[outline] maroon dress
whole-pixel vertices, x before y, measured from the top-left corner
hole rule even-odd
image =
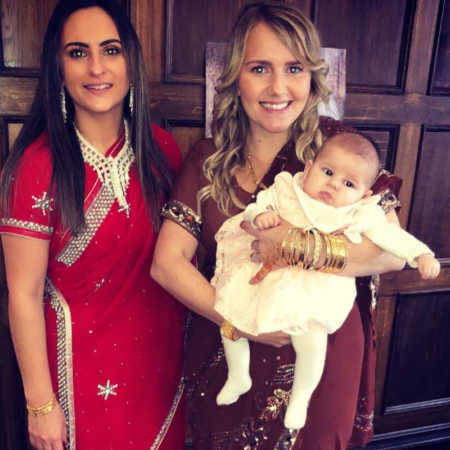
[[[293,380],[295,353],[289,344],[279,349],[250,341],[252,389],[230,406],[216,406],[216,396],[226,380],[227,368],[218,327],[203,317],[193,314],[187,343],[186,366],[189,429],[195,450],[277,450],[285,449],[320,450],[345,449],[349,444],[364,445],[372,436],[374,377],[373,283],[369,277],[357,280],[358,297],[348,317],[340,329],[329,337],[325,367],[322,378],[311,399],[306,425],[300,432],[284,429],[283,420]],[[200,140],[186,157],[170,201],[163,210],[163,215],[192,233],[203,248],[202,271],[209,280],[214,272],[216,252],[215,234],[227,217],[219,211],[215,202],[211,198],[199,203],[197,194],[200,189],[208,184],[202,169],[203,161],[215,151],[212,140]],[[275,175],[284,170],[294,173],[304,169],[303,164],[297,159],[293,144],[289,142],[279,153],[262,181],[266,185],[270,185]],[[325,137],[349,129],[330,119],[321,119],[321,129]],[[233,188],[240,201],[246,205],[252,201],[252,196],[235,182]],[[384,188],[393,184],[394,177],[384,176],[378,184]],[[386,189],[384,200],[394,208],[396,200]],[[232,205],[230,214],[237,214],[240,210]]]

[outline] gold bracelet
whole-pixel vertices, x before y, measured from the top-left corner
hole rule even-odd
[[[297,228],[296,243],[295,248],[296,248],[298,252],[298,256],[296,262],[296,266],[299,268],[303,269],[305,265],[306,251],[306,243],[307,235],[305,231],[301,228]]]
[[[331,258],[331,246],[328,234],[324,233],[323,232],[322,236],[325,246],[325,259],[323,265],[318,269],[321,271],[326,271],[329,265]]]
[[[35,408],[31,407],[27,404],[27,409],[30,414],[35,417],[48,414],[53,410],[56,404],[56,399],[54,395],[53,395],[50,401],[47,403],[39,407]]]
[[[344,239],[335,236],[336,252],[337,260],[335,266],[336,271],[338,272],[342,272],[345,268],[347,264],[348,256],[348,252]]]
[[[325,261],[323,265],[319,270],[324,272],[331,273],[339,273],[343,271],[347,264],[348,254],[345,242],[342,238],[337,237],[330,234],[324,234],[322,235],[326,244],[326,254]]]
[[[318,261],[319,263],[322,247],[322,240],[318,230],[316,228],[312,228],[311,231],[314,238],[314,250],[312,262],[309,268],[307,269],[311,270],[315,270],[317,269]]]
[[[290,236],[292,232],[293,228],[290,228],[287,232],[282,241],[280,248],[280,257],[282,261],[286,264],[289,264],[287,258],[287,253],[286,249]]]
[[[220,334],[224,337],[233,341],[237,341],[240,337],[240,336],[237,330],[228,320],[224,320],[221,325],[220,328]]]

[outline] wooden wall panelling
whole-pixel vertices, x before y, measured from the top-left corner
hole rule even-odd
[[[140,41],[145,62],[150,82],[161,82],[163,71],[163,42],[164,38],[165,22],[164,0],[133,0],[130,5],[130,16]]]
[[[405,91],[408,93],[412,92],[426,94],[429,82],[431,64],[433,57],[433,48],[434,44],[433,39],[428,39],[431,30],[436,30],[440,4],[440,0],[418,0],[413,25],[413,33],[411,39],[410,53]]]
[[[33,98],[37,82],[37,80],[33,78],[13,77],[0,77],[0,115],[5,116],[27,115]]]
[[[399,137],[398,150],[396,157],[395,168],[395,172],[403,181],[402,187],[400,192],[399,199],[401,203],[401,208],[399,212],[399,219],[403,228],[406,228],[409,214],[410,205],[414,183],[414,179],[417,157],[421,134],[421,124],[407,123],[401,127]]]
[[[392,332],[396,303],[396,295],[383,295],[380,293],[377,305],[376,324],[377,350],[375,386],[375,414],[378,416],[382,414],[384,385],[389,358],[390,337]]]
[[[41,44],[50,15],[58,0],[41,0],[38,2],[21,2],[20,7],[17,7],[17,1],[11,0],[4,0],[0,3],[2,20],[1,26],[2,40],[3,60],[4,68],[38,69],[41,50]]]
[[[418,292],[402,293],[397,297],[395,320],[391,340],[391,349],[382,404],[382,414],[377,422],[386,431],[391,431],[395,429],[421,427],[450,423],[450,386],[448,382],[450,375],[450,352],[448,348],[449,334],[448,321],[450,317],[450,290],[439,292],[420,290]]]
[[[450,166],[450,154],[449,150],[450,136],[450,125],[446,127],[425,127],[422,141],[421,150],[417,167],[417,172],[409,224],[410,231],[420,239],[424,240],[430,247],[434,249],[438,257],[445,258],[450,258],[450,178],[448,174]]]
[[[439,33],[437,34],[436,45],[436,49],[430,86],[430,93],[433,95],[450,95],[450,4],[448,0],[440,0],[439,23]]]
[[[450,102],[448,97],[431,97],[426,95],[415,93],[404,95],[374,94],[349,92],[346,97],[345,110],[345,119],[353,121],[363,121],[368,120],[383,123],[394,123],[398,124],[415,123],[428,123],[437,125],[441,124],[444,125],[448,123],[448,115],[450,111]]]
[[[404,0],[380,0],[376,2],[369,0],[361,0],[357,2],[336,0],[317,1],[317,24],[322,36],[323,45],[347,49],[347,80],[349,92],[383,92],[398,93],[403,89],[407,65],[409,35],[411,34],[415,2]],[[378,13],[383,10],[383,14]]]
[[[372,138],[378,146],[381,154],[380,157],[381,163],[383,167],[393,173],[399,132],[399,126],[394,124],[381,124],[366,122],[357,122],[347,121],[345,122],[354,127],[364,134],[365,134]]]
[[[206,41],[227,41],[233,24],[241,7],[253,0],[228,0],[226,4],[221,0],[198,0],[190,2],[166,0],[166,16],[167,22],[166,31],[165,82],[204,83],[204,60]]]
[[[406,412],[432,407],[450,405],[450,350],[448,346],[450,339],[450,329],[447,325],[450,321],[450,291],[434,293],[402,294],[398,296],[395,330],[388,377],[384,397],[384,403],[385,413]],[[431,375],[434,383],[428,383]],[[408,378],[404,377],[405,372],[409,374]]]
[[[163,127],[169,131],[173,135],[179,146],[184,156],[194,143],[204,136],[203,120],[171,120],[163,119],[162,123]]]

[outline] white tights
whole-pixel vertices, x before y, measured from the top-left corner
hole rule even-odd
[[[285,415],[284,424],[286,428],[299,429],[303,427],[306,421],[307,410],[310,397],[320,381],[324,367],[327,345],[327,333],[324,328],[314,323],[310,323],[309,330],[306,334],[291,336],[292,344],[296,353],[294,379],[289,402]],[[252,384],[249,372],[250,354],[248,340],[244,338],[234,341],[222,337],[228,368],[228,377],[216,400],[218,405],[226,405],[236,402],[239,397],[250,389]]]

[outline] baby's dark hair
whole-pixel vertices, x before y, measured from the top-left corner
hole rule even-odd
[[[363,133],[357,132],[341,132],[343,133],[338,133],[327,139],[317,154],[314,159],[316,159],[329,143],[341,144],[346,150],[365,159],[373,169],[373,182],[375,181],[381,168],[381,163],[380,158],[381,154],[379,146],[373,139],[373,138]]]

